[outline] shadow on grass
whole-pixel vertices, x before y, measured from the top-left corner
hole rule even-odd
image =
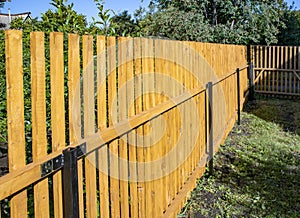
[[[299,217],[300,205],[300,148],[299,117],[300,113],[299,108],[299,101],[271,99],[260,99],[247,105],[246,108],[247,113],[242,113],[242,125],[234,127],[226,141],[218,153],[215,158],[215,175],[211,177],[206,176],[200,179],[188,202],[179,217],[295,217]]]
[[[269,122],[274,122],[280,125],[285,131],[297,133],[300,136],[300,98],[285,99],[281,98],[275,98],[267,96],[258,95],[254,101],[249,101],[244,110],[247,112],[255,115]]]

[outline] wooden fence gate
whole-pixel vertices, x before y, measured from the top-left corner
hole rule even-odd
[[[78,36],[73,34],[51,33],[34,32],[30,34],[30,41],[28,46],[28,36],[22,37],[22,31],[10,30],[5,32],[6,60],[7,116],[9,174],[0,178],[0,200],[3,216],[20,217],[34,216],[39,217],[176,217],[184,204],[190,191],[195,187],[197,179],[204,173],[206,164],[227,136],[235,122],[247,95],[248,88],[246,46],[239,46],[140,38]]]
[[[254,82],[255,92],[259,93],[281,95],[300,96],[300,47],[290,46],[251,46],[251,57],[253,65],[254,75]]]

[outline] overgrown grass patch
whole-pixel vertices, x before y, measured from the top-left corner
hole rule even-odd
[[[242,114],[242,124],[239,126],[236,125],[223,145],[215,157],[214,168],[214,175],[209,178],[207,174],[199,180],[197,186],[182,211],[179,217],[299,217],[300,205],[300,135],[298,132],[300,126],[299,113],[300,103],[296,101],[280,100],[265,100],[256,101],[257,106],[253,107],[253,103],[249,105],[247,111]],[[288,122],[293,125],[293,129],[288,129]],[[282,116],[283,113],[289,113],[289,116]],[[290,121],[285,119],[290,116]]]

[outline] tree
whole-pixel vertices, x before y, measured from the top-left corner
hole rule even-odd
[[[67,1],[63,0],[53,0],[50,4],[54,6],[54,10],[49,9],[44,13],[41,14],[41,19],[40,21],[36,18],[28,21],[24,23],[21,19],[14,19],[11,23],[11,29],[21,29],[28,32],[33,31],[53,32],[57,31],[58,32],[73,33],[84,34],[88,32],[86,16],[77,13],[73,8],[75,4],[67,4]]]
[[[112,10],[104,8],[104,2],[101,0],[94,0],[94,1],[96,4],[98,11],[98,20],[92,16],[93,22],[90,28],[91,32],[95,34],[114,35],[115,35],[115,30],[111,24],[112,16],[114,13]]]
[[[204,41],[211,41],[210,31],[210,27],[209,27],[207,22],[202,14],[197,13],[195,9],[187,10],[178,9],[174,6],[170,6],[164,10],[156,12],[153,17],[153,21],[148,25],[150,35],[154,36],[165,37],[173,39],[181,40]]]
[[[110,22],[110,27],[114,29],[115,30],[115,34],[121,36],[140,36],[140,28],[138,24],[127,11],[124,11],[119,14],[114,16],[113,16]]]
[[[277,36],[279,32],[279,28],[285,26],[282,17],[282,11],[287,5],[281,0],[229,0],[227,1],[219,0],[153,0],[149,3],[155,6],[155,11],[152,15],[152,22],[149,24],[151,28],[148,30],[150,35],[157,35],[175,39],[204,41],[225,43],[244,44],[254,43],[267,44],[277,43]]]
[[[300,44],[300,10],[286,10],[284,14],[284,19],[286,26],[286,28],[282,28],[280,29],[280,33],[278,37],[279,43],[277,44],[284,45],[290,45],[299,46]]]

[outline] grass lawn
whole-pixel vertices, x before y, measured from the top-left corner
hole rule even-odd
[[[196,188],[191,194],[190,198],[181,212],[178,217],[269,217],[300,217],[300,100],[259,99],[248,104],[242,114],[242,124],[239,126],[236,125],[216,156],[214,163],[214,175],[210,177],[207,174],[199,180]]]

